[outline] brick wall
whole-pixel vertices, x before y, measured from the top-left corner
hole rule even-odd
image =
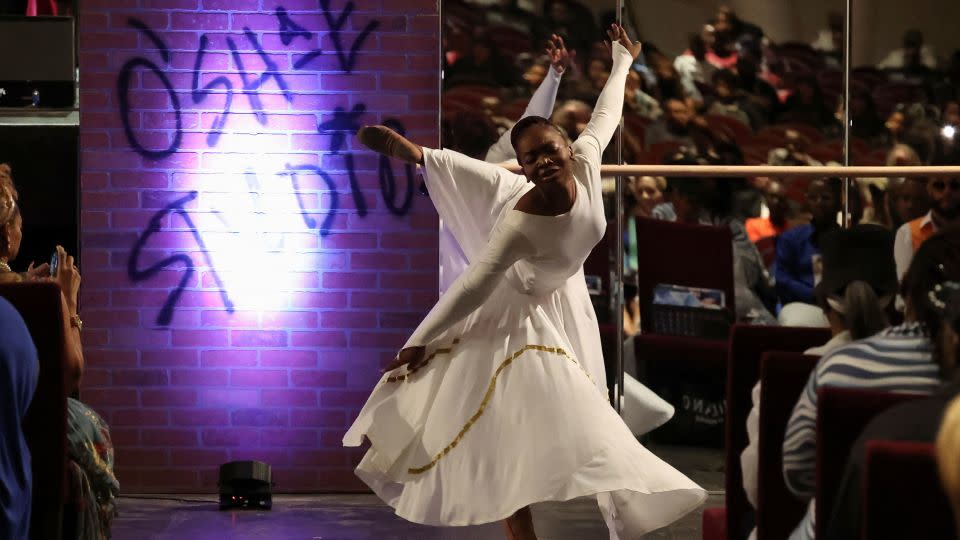
[[[260,459],[272,464],[279,491],[319,491],[361,489],[351,470],[361,454],[342,450],[339,441],[378,378],[378,368],[393,355],[437,296],[437,218],[413,171],[360,149],[352,134],[361,125],[393,121],[417,141],[436,145],[438,100],[437,11],[436,0],[331,0],[87,0],[80,15],[82,233],[84,342],[87,365],[81,396],[112,425],[119,476],[124,492],[210,492],[215,490],[216,465],[232,459]]]

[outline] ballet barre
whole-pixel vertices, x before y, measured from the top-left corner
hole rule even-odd
[[[682,177],[810,177],[816,178],[831,177],[960,177],[960,166],[772,166],[768,165],[746,166],[680,165],[654,165],[601,165],[601,174],[605,176],[649,176]],[[520,173],[520,166],[514,163],[500,164],[514,173]]]

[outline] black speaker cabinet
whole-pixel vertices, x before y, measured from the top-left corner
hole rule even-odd
[[[264,509],[268,510],[272,508],[272,492],[271,469],[268,464],[258,461],[233,461],[221,465],[219,471],[219,510],[240,509]]]
[[[68,108],[73,107],[75,102],[76,44],[74,35],[75,25],[73,17],[52,17],[0,16],[0,107],[15,107]]]

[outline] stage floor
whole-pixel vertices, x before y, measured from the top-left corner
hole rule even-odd
[[[502,540],[504,535],[500,524],[458,528],[439,528],[414,525],[397,517],[374,495],[282,495],[274,497],[274,508],[270,511],[219,512],[214,496],[182,495],[149,495],[156,498],[122,497],[113,529],[113,540],[152,539],[241,539],[272,540],[276,539],[345,540],[375,539],[382,540]],[[533,507],[536,530],[541,540],[574,540],[607,539],[608,534],[594,499],[578,499],[562,503],[542,503]],[[720,451],[677,447],[664,447],[651,449],[711,492],[706,507],[723,505],[722,455]],[[667,528],[647,535],[650,539],[701,540],[700,509]]]

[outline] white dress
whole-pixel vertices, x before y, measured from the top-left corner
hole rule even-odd
[[[469,163],[461,163],[459,167],[446,167],[435,161],[427,170],[432,193],[439,190],[438,183],[445,189],[469,190],[461,194],[451,194],[435,202],[442,217],[439,242],[440,270],[440,293],[444,293],[487,242],[492,225],[491,208],[499,215],[505,202],[515,195],[518,189],[526,190],[532,188],[523,176],[512,174],[500,168],[476,167]],[[564,310],[563,317],[564,328],[574,345],[575,356],[590,364],[587,368],[599,388],[608,388],[604,370],[602,346],[592,302],[582,274],[578,274],[567,281],[560,292],[560,303]],[[624,372],[623,418],[634,435],[639,437],[666,423],[674,416],[675,408],[629,374]],[[520,119],[533,115],[551,118],[562,75],[551,66],[547,75],[532,96]],[[504,132],[486,154],[484,162],[497,164],[508,162],[516,163],[516,155],[511,143],[511,129]],[[474,220],[464,222],[462,208],[469,207]],[[466,245],[472,256],[467,258],[461,243]],[[451,229],[450,220],[457,229],[456,237]]]
[[[588,297],[584,306],[563,292],[574,279],[583,287],[582,263],[605,230],[599,171],[600,156],[616,127],[622,106],[624,80],[631,61],[629,51],[615,43],[613,72],[588,126],[573,147],[577,197],[570,211],[558,216],[534,216],[513,209],[530,186],[510,180],[517,175],[449,151],[424,150],[427,182],[431,197],[470,262],[410,338],[406,346],[425,345],[429,362],[411,375],[404,368],[384,375],[343,440],[346,446],[359,446],[365,437],[372,445],[355,471],[401,518],[431,525],[472,525],[502,520],[531,503],[596,495],[612,539],[635,538],[672,522],[698,507],[706,497],[704,490],[641,446],[607,400],[602,357],[578,357],[578,351],[599,349],[599,334]],[[581,326],[569,324],[574,316]],[[475,197],[487,205],[474,204]]]

